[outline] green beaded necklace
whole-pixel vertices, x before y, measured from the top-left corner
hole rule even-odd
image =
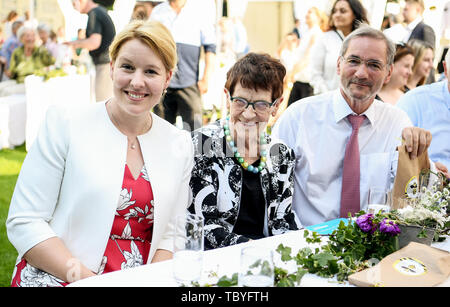
[[[267,136],[265,132],[261,133],[260,138],[260,161],[259,166],[255,167],[244,160],[245,159],[241,156],[231,135],[229,121],[229,117],[227,117],[226,122],[223,127],[226,139],[227,142],[232,149],[234,155],[242,167],[246,170],[252,172],[256,174],[262,171],[266,166],[266,152],[265,148],[267,144],[266,138]]]

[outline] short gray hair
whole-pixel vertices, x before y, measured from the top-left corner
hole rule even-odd
[[[361,24],[358,28],[349,34],[345,39],[341,48],[340,55],[342,58],[347,51],[351,40],[358,37],[367,37],[379,40],[383,40],[386,45],[387,61],[387,65],[391,65],[394,63],[394,59],[396,52],[396,48],[395,44],[380,31],[371,27],[366,24]]]
[[[37,31],[43,31],[49,34],[50,34],[51,29],[50,28],[49,26],[44,23],[42,23],[37,26]]]
[[[32,26],[24,25],[20,27],[17,32],[17,38],[21,41],[23,35],[27,32],[32,32],[36,33],[35,29]]]

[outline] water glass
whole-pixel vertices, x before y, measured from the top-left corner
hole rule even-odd
[[[392,201],[391,197],[392,197],[391,191],[390,191],[383,187],[372,187],[369,189],[368,200],[368,207],[367,211],[372,214],[376,214],[379,212],[383,213],[384,212],[389,212],[391,208]]]
[[[203,239],[204,235],[204,220],[202,216],[191,214],[188,214],[175,217],[174,255],[173,260],[173,269],[174,277],[178,283],[187,286],[200,279],[202,270],[203,251],[204,247]]]
[[[433,173],[429,171],[422,171],[419,175],[418,185],[419,187],[418,196],[420,197],[423,193],[425,188],[427,190],[431,190],[434,188],[437,190],[442,190],[444,181],[444,176],[440,173]]]
[[[273,254],[272,250],[262,247],[249,246],[251,247],[246,247],[241,250],[240,263],[240,272],[238,282],[239,286],[244,287],[272,287],[274,284],[274,271]]]

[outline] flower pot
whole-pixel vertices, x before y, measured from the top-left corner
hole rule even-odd
[[[415,242],[427,245],[431,245],[434,236],[435,230],[430,228],[425,228],[427,236],[428,237],[422,238],[418,238],[418,234],[422,231],[423,227],[410,225],[399,225],[401,232],[398,237],[398,241],[400,249],[406,246],[411,242]]]

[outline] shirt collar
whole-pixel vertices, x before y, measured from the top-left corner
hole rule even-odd
[[[333,107],[335,119],[336,123],[337,123],[345,118],[350,114],[357,115],[350,107],[347,102],[344,98],[342,94],[340,89],[337,89],[333,96]],[[383,103],[375,99],[368,109],[360,115],[365,115],[371,125],[375,124],[376,117],[374,104]]]
[[[420,16],[419,15],[416,19],[407,25],[408,30],[413,31],[414,28],[422,21],[422,17]]]

